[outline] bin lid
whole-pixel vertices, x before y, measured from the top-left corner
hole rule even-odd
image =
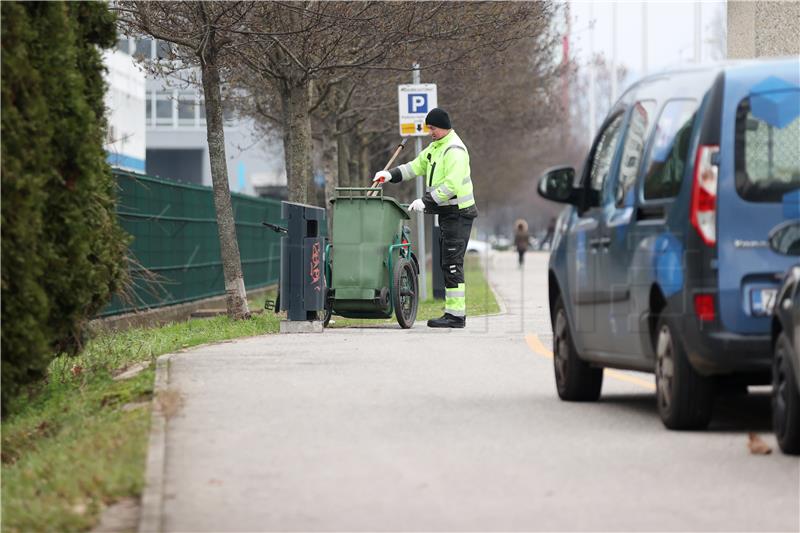
[[[333,204],[338,199],[347,200],[370,201],[380,201],[389,203],[397,208],[397,210],[401,213],[404,220],[410,220],[410,216],[406,209],[393,197],[384,196],[380,195],[374,196],[359,195],[339,194],[339,189],[337,189],[337,195],[329,201]],[[349,191],[345,187],[344,191]]]

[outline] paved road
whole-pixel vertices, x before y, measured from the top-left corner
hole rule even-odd
[[[601,402],[575,405],[557,400],[554,387],[546,297],[546,255],[530,254],[523,274],[516,269],[514,254],[495,254],[487,266],[490,279],[505,302],[506,314],[469,319],[465,331],[428,330],[422,322],[406,332],[395,326],[327,331],[322,335],[266,336],[201,348],[172,358],[169,386],[182,391],[183,409],[168,422],[163,527],[169,531],[472,530],[800,531],[800,461],[779,454],[752,457],[746,449],[746,431],[755,429],[774,447],[768,424],[768,397],[763,394],[724,401],[709,432],[667,432],[656,415],[651,375],[623,372],[607,373]]]

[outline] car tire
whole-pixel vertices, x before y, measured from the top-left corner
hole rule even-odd
[[[663,423],[667,428],[677,430],[690,430],[705,429],[710,422],[713,409],[714,393],[713,380],[697,373],[690,363],[684,348],[677,335],[675,326],[662,314],[658,321],[655,346],[656,358],[655,372],[656,380],[656,396],[659,414]]]
[[[603,368],[593,367],[579,357],[572,338],[569,322],[563,302],[560,295],[555,304],[553,326],[553,356],[555,377],[558,395],[564,401],[597,401],[601,393],[603,378]]]
[[[773,366],[772,413],[774,430],[779,447],[785,454],[800,455],[800,392],[788,359],[794,356],[791,343],[785,333],[781,333],[775,344]]]

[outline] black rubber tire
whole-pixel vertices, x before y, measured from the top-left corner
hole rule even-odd
[[[323,317],[322,324],[324,328],[327,328],[330,322],[332,315],[332,307],[330,302],[326,302],[323,312]]]
[[[404,258],[399,258],[393,267],[392,298],[396,319],[402,328],[407,329],[412,327],[416,318],[418,306],[418,280],[415,269],[411,261]]]
[[[692,430],[705,429],[711,421],[715,393],[713,379],[699,375],[691,365],[676,332],[675,326],[662,314],[657,323],[655,344],[656,360],[655,374],[656,378],[656,397],[659,414],[663,423],[667,428],[675,430]]]
[[[567,401],[597,401],[601,393],[603,378],[603,368],[591,366],[580,358],[573,341],[567,314],[562,300],[559,295],[554,308],[553,333],[553,354],[554,368],[557,390],[560,399]]]
[[[779,447],[785,454],[800,455],[800,391],[788,359],[794,356],[792,345],[785,333],[781,332],[777,340],[774,348],[773,371],[772,408],[773,427]]]

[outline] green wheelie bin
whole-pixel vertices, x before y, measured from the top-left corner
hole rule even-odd
[[[331,242],[326,248],[325,264],[328,291],[324,324],[328,325],[332,313],[349,318],[389,318],[394,313],[401,327],[410,329],[416,318],[418,299],[418,264],[411,250],[409,239],[410,231],[405,224],[410,218],[407,212],[396,199],[384,196],[382,189],[368,188],[337,188],[333,200],[333,233]]]

